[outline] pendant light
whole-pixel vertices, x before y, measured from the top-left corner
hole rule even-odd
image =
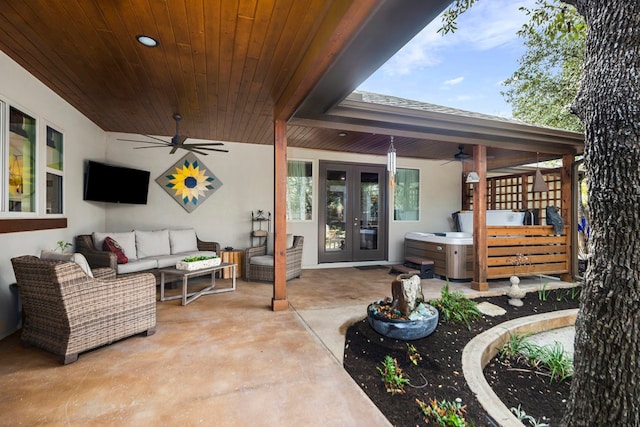
[[[534,178],[532,191],[535,192],[548,192],[548,187],[539,169],[539,162],[538,157],[539,153],[537,151],[536,156],[536,172]]]
[[[387,152],[387,170],[389,173],[391,187],[392,185],[393,187],[395,178],[396,170],[396,151],[393,143],[394,139],[394,136],[390,136],[390,145]]]

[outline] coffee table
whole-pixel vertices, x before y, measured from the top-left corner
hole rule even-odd
[[[164,301],[178,299],[182,298],[182,305],[184,306],[195,300],[201,296],[225,292],[235,291],[236,287],[236,264],[232,263],[221,263],[220,265],[196,270],[180,270],[173,267],[159,269],[161,277],[160,290],[160,301]],[[165,287],[165,275],[177,276],[182,278],[182,294],[173,296],[165,297],[164,293]],[[189,278],[203,276],[211,274],[211,285],[197,292],[187,293],[188,282]],[[229,288],[214,289],[216,284],[216,272],[229,267],[232,269],[232,286]]]

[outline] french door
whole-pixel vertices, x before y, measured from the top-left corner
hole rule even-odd
[[[318,257],[319,263],[334,262],[367,261],[385,260],[387,256],[387,220],[386,169],[384,165],[376,165],[321,161],[319,165],[319,188]]]

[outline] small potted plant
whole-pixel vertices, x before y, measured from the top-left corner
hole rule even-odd
[[[212,256],[198,256],[186,257],[176,263],[176,268],[180,270],[189,270],[189,271],[213,267],[217,266],[221,264],[221,259],[217,254]]]

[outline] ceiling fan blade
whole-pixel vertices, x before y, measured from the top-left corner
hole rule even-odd
[[[224,152],[228,152],[228,150],[224,149],[219,149],[204,147],[198,146],[195,144],[185,144],[181,147],[192,150],[190,149],[196,149],[210,151]]]
[[[220,146],[224,145],[224,143],[218,142],[214,143],[196,143],[190,144],[188,145],[197,146]]]
[[[140,143],[153,144],[165,146],[169,145],[169,143],[165,141],[163,143],[151,141],[146,141],[127,139],[120,139],[120,138],[116,140],[123,141],[133,142]]]
[[[177,150],[177,149],[181,147],[178,147],[180,146],[174,145],[170,151],[170,154],[174,154]]]
[[[193,148],[184,145],[180,147],[188,151],[203,155],[208,155],[208,153],[206,153],[197,149]]]
[[[140,149],[157,148],[163,148],[167,146],[166,144],[164,145],[158,145],[146,146],[134,147],[134,149]]]

